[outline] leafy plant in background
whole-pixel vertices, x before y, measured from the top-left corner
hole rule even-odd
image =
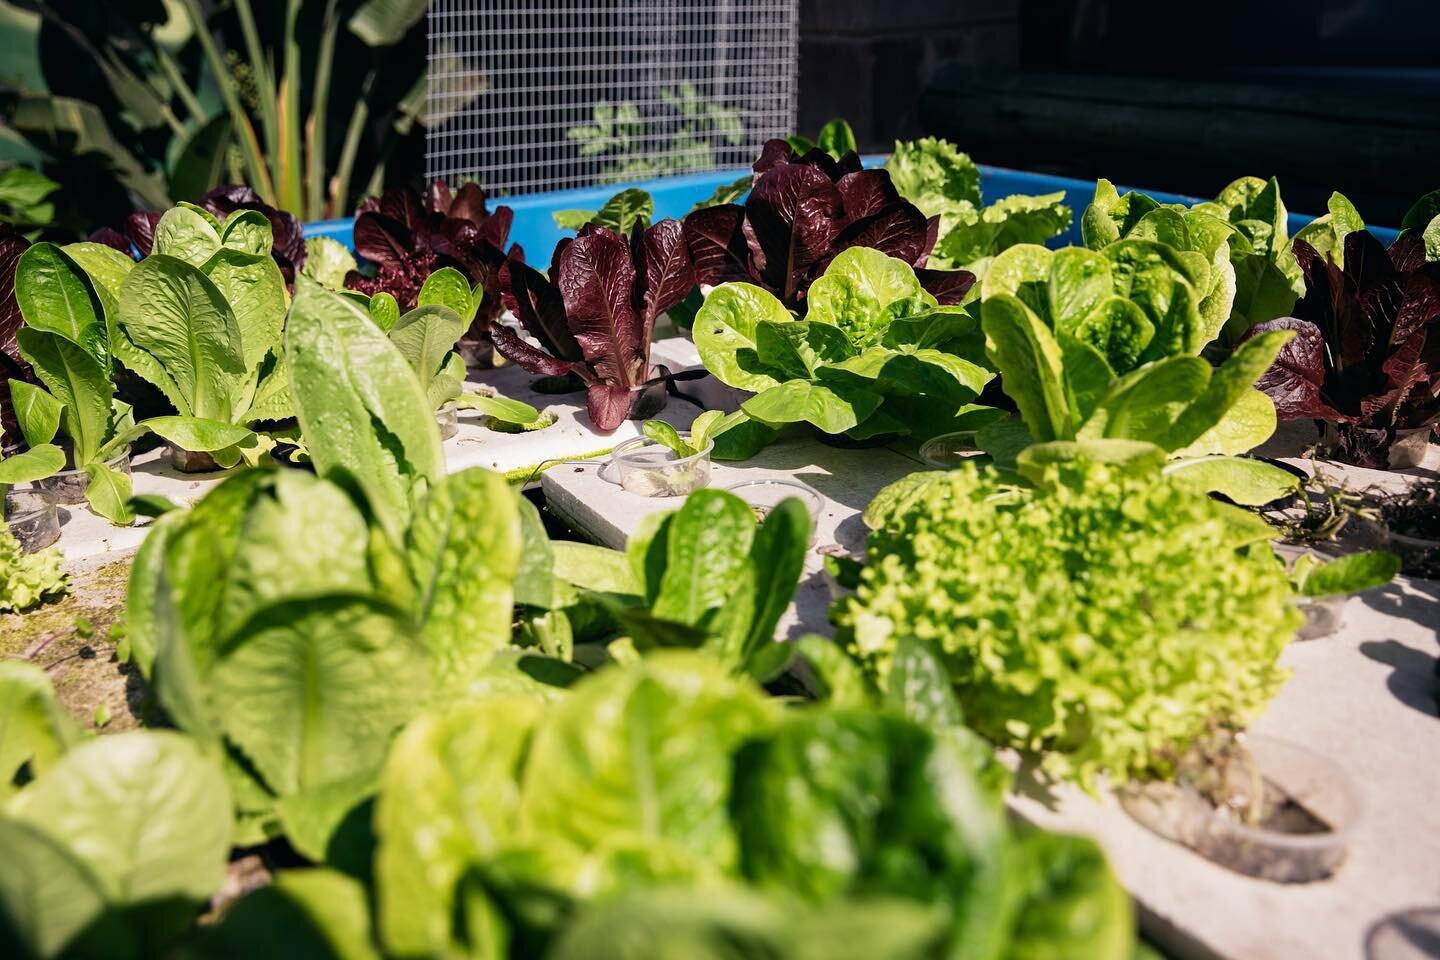
[[[748,418],[768,429],[755,431],[756,447],[717,450],[716,456],[744,459],[774,436],[778,425],[806,421],[827,434],[844,434],[856,440],[891,433],[927,436],[981,424],[999,414],[973,404],[993,373],[978,362],[984,353],[977,322],[958,307],[944,308],[922,286],[915,272],[903,261],[862,246],[841,252],[808,290],[806,319],[797,321],[777,298],[752,283],[727,283],[713,290],[698,314],[694,328],[695,342],[704,366],[724,384],[756,393],[740,407]]]
[[[566,130],[566,139],[578,145],[579,156],[602,161],[599,183],[615,183],[681,172],[710,169],[716,165],[715,148],[722,146],[738,147],[744,140],[744,126],[737,111],[705,98],[693,84],[684,81],[675,88],[660,88],[659,97],[668,114],[643,115],[636,103],[600,101],[593,106],[591,122],[574,126]]]
[[[612,230],[623,235],[628,235],[637,223],[642,230],[649,228],[654,216],[654,199],[647,191],[637,188],[628,188],[613,195],[597,210],[568,209],[555,211],[552,215],[555,224],[562,229],[578,231],[587,224],[592,224]]]
[[[16,266],[15,295],[25,322],[16,333],[17,347],[44,388],[14,379],[8,382],[21,432],[32,449],[51,444],[63,428],[71,467],[88,473],[86,498],[97,513],[119,524],[134,519],[127,505],[130,493],[130,477],[106,463],[123,446],[134,421],[131,406],[115,397],[115,346],[124,335],[109,335],[117,310],[113,297],[103,302],[100,290],[70,254],[50,243],[41,243],[27,249]]]
[[[55,204],[50,198],[61,186],[40,172],[19,165],[0,165],[0,223],[6,224],[32,241],[38,238],[40,231],[51,225],[55,214]]]
[[[578,231],[588,223],[608,228],[627,235],[636,223],[648,229],[654,217],[654,198],[648,191],[632,187],[620,191],[611,197],[598,210],[569,209],[552,212],[552,217],[557,226],[563,229]],[[719,185],[709,197],[694,204],[690,212],[737,201],[748,192],[752,183],[752,176],[746,175],[730,183]]]
[[[858,146],[852,129],[848,122],[842,118],[835,118],[826,123],[820,130],[815,140],[796,134],[786,137],[785,141],[797,155],[804,155],[815,149],[819,149],[838,161],[849,153],[858,152]]]
[[[682,300],[696,284],[680,222],[664,220],[644,230],[635,229],[631,240],[609,229],[587,225],[576,238],[564,238],[554,249],[549,278],[518,260],[508,260],[499,273],[503,302],[540,346],[536,348],[503,324],[491,324],[489,334],[498,352],[532,372],[557,377],[575,375],[586,385],[589,417],[597,430],[613,431],[630,415],[635,396],[664,391],[672,377],[664,368],[651,368],[650,355],[652,334],[658,316]]]
[[[1063,203],[1064,191],[1040,196],[1013,195],[986,206],[981,194],[979,170],[969,156],[944,139],[928,138],[897,143],[885,166],[899,194],[917,206],[928,217],[939,217],[939,230],[929,264],[936,269],[964,268],[983,274],[985,260],[1018,243],[1040,244],[1066,231],[1071,221],[1071,210]]]
[[[408,187],[397,187],[364,201],[356,218],[354,232],[357,253],[375,272],[353,271],[346,275],[345,286],[372,296],[382,292],[393,296],[403,312],[416,308],[421,287],[433,272],[445,266],[457,268],[469,282],[483,290],[462,341],[467,349],[473,350],[502,311],[500,271],[508,260],[523,260],[523,252],[517,244],[505,249],[514,212],[504,205],[489,211],[485,192],[474,183],[465,183],[454,194],[444,182],[435,182],[426,190],[423,199]]]
[[[875,525],[856,593],[835,607],[840,639],[882,680],[892,668],[898,642],[911,636],[934,641],[958,693],[966,723],[994,742],[1039,754],[1045,771],[1092,788],[1097,775],[1107,772],[1115,782],[1167,773],[1165,756],[1218,727],[1242,728],[1277,692],[1285,676],[1275,661],[1300,624],[1286,575],[1269,550],[1270,526],[1247,512],[1189,491],[1140,466],[1071,461],[1025,466],[1032,488],[1014,486],[969,464],[948,472],[918,475],[869,518]]]
[[[934,241],[934,227],[915,206],[899,196],[884,170],[862,170],[854,153],[837,162],[818,149],[798,158],[784,141],[771,140],[754,166],[755,181],[744,204],[722,204],[693,212],[685,217],[685,235],[698,284],[711,285],[737,281],[755,284],[775,295],[787,309],[798,309],[812,283],[841,252],[852,247],[871,247],[915,267],[921,283],[943,304],[957,303],[974,280],[971,274],[923,269]]]
[[[1423,235],[1409,230],[1387,250],[1364,229],[1345,234],[1343,264],[1316,251],[1301,235],[1296,238],[1294,250],[1306,280],[1306,292],[1291,316],[1256,325],[1246,336],[1257,336],[1275,330],[1295,330],[1295,334],[1256,385],[1270,396],[1281,420],[1316,419],[1334,429],[1327,443],[1343,461],[1384,469],[1398,431],[1431,428],[1440,418],[1440,263],[1425,260]]]
[[[119,220],[132,198],[150,209],[165,209],[178,199],[193,200],[225,180],[244,180],[267,204],[315,219],[347,209],[356,172],[370,168],[370,193],[387,178],[404,179],[389,168],[399,145],[414,128],[423,95],[423,2],[295,0],[256,11],[248,0],[216,12],[197,0],[175,4],[101,5],[70,0],[52,0],[34,7],[43,17],[37,40],[49,93],[12,92],[5,111],[8,125],[47,156],[47,165],[62,182],[76,185],[67,200],[93,218]],[[301,58],[302,40],[317,37],[312,57]]]

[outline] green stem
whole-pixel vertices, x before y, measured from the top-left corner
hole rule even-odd
[[[198,124],[203,124],[209,119],[193,90],[187,82],[170,52],[161,44],[151,39],[156,57],[162,71],[193,121]]]
[[[182,0],[194,31],[215,77],[217,86],[234,123],[250,184],[267,203],[275,204],[275,191],[264,162],[250,122],[242,107],[235,87],[227,71],[196,0]]]
[[[360,96],[350,119],[335,174],[330,189],[332,210],[338,215],[346,212],[349,195],[349,187],[354,165],[364,128],[368,120],[370,95],[377,71],[372,68],[366,75],[362,85]]]
[[[303,212],[302,157],[302,142],[300,108],[300,51],[297,32],[302,0],[287,0],[283,64],[279,85],[280,107],[280,164],[277,175],[281,207],[288,211]]]
[[[239,20],[252,72],[255,76],[259,94],[258,110],[269,168],[273,172],[279,168],[279,122],[277,114],[277,95],[271,61],[266,55],[260,40],[250,0],[235,0],[234,6]]]
[[[326,135],[328,104],[335,45],[338,28],[336,21],[336,0],[327,0],[313,86],[313,101],[309,119],[307,219],[320,220],[325,214],[325,199]]]

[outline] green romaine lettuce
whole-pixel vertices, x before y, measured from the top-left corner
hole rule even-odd
[[[709,296],[697,317],[693,335],[703,363],[716,377],[731,386],[757,392],[741,406],[748,419],[771,428],[790,422],[807,422],[827,433],[859,437],[891,432],[930,436],[994,414],[973,404],[993,374],[974,359],[982,354],[977,324],[958,307],[941,307],[920,285],[909,265],[872,249],[856,247],[843,251],[811,286],[806,319],[795,320],[777,299],[758,287],[742,283],[723,283]],[[717,457],[729,454],[719,447],[728,430],[717,435]]]
[[[1236,502],[1258,506],[1294,489],[1295,477],[1279,467],[1237,458],[1270,437],[1277,423],[1273,403],[1253,386],[1292,334],[1278,330],[1248,340],[1218,368],[1195,356],[1181,351],[1144,361],[1153,351],[1158,323],[1175,322],[1177,294],[1190,288],[1182,277],[1163,275],[1168,266],[1161,248],[1139,247],[1145,257],[1127,256],[1114,264],[1143,264],[1129,278],[1130,292],[1143,298],[1143,305],[1110,292],[1117,287],[1110,258],[1077,247],[1051,253],[1039,247],[1016,247],[999,258],[987,279],[981,308],[990,361],[999,369],[1006,392],[1016,403],[1024,424],[981,431],[980,444],[1005,463],[1029,441],[1053,445],[1051,454],[1072,450],[1059,443],[1142,442],[1177,460],[1185,482],[1223,493]],[[1146,241],[1119,241],[1106,249],[1112,251]],[[1195,319],[1187,312],[1181,324]]]
[[[928,217],[939,217],[937,240],[927,265],[935,269],[965,268],[980,273],[978,264],[1019,243],[1039,244],[1066,231],[1071,221],[1071,210],[1063,204],[1064,192],[1035,196],[1013,195],[986,206],[981,195],[979,169],[968,156],[946,140],[927,138],[909,142],[897,142],[885,165],[900,195],[916,205]]]
[[[1276,181],[1244,176],[1225,187],[1214,201],[1187,206],[1180,204],[1163,204],[1137,191],[1121,196],[1109,180],[1099,179],[1093,200],[1081,220],[1085,245],[1097,251],[1126,238],[1150,239],[1205,260],[1204,280],[1194,280],[1207,341],[1220,336],[1232,343],[1254,324],[1289,314],[1302,288],[1299,268],[1291,251],[1287,224],[1288,216]]]
[[[293,400],[309,454],[321,474],[347,475],[360,485],[393,540],[399,541],[416,502],[444,472],[443,455],[433,407],[401,350],[371,320],[367,310],[303,277],[297,279],[295,302],[286,329],[285,350]]]
[[[245,834],[252,840],[283,831],[308,856],[322,857],[349,813],[372,793],[389,737],[433,698],[457,695],[480,681],[493,656],[509,642],[522,530],[514,493],[497,474],[471,469],[442,478],[419,502],[400,538],[392,539],[375,509],[353,486],[345,488],[297,471],[246,471],[228,479],[191,510],[163,516],[136,558],[128,595],[127,635],[164,708],[179,728],[222,751],[237,751],[246,761],[230,770]]]

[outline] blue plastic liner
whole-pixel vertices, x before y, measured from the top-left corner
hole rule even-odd
[[[610,197],[629,186],[649,191],[655,199],[655,218],[682,218],[695,204],[709,198],[719,186],[729,184],[749,173],[749,168],[739,167],[725,170],[637,182],[492,199],[491,206],[508,205],[515,212],[509,242],[521,244],[530,263],[546,267],[556,242],[574,232],[562,230],[554,224],[553,212],[570,209],[596,210]],[[1069,231],[1049,242],[1052,247],[1081,244],[1079,218],[1094,195],[1095,182],[980,165],[981,190],[988,203],[1012,194],[1043,194],[1063,191],[1074,214]],[[353,217],[304,224],[305,236],[329,236],[353,249]],[[1160,201],[1194,204],[1202,199],[1157,190],[1116,185],[1122,193],[1136,188]],[[1310,215],[1290,213],[1288,226],[1292,235],[1314,218]],[[1394,229],[1370,227],[1370,232],[1384,244],[1392,243],[1398,233]],[[862,159],[867,167],[883,166],[885,155],[870,155]]]

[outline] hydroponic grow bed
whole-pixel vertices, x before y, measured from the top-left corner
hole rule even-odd
[[[1347,859],[1332,879],[1305,884],[1281,885],[1232,872],[1148,830],[1125,812],[1110,791],[1095,798],[1072,786],[1046,787],[1022,774],[1007,801],[1016,816],[1047,829],[1087,834],[1098,839],[1139,906],[1146,935],[1177,957],[1255,960],[1361,955],[1369,929],[1390,915],[1426,902],[1440,886],[1440,863],[1434,838],[1440,835],[1440,766],[1423,759],[1440,756],[1440,723],[1435,696],[1434,651],[1440,628],[1440,582],[1399,578],[1383,590],[1347,599],[1341,632],[1320,640],[1290,643],[1281,662],[1295,674],[1251,730],[1307,746],[1340,764],[1360,784],[1364,816],[1349,838]],[[718,488],[757,478],[799,478],[824,496],[816,545],[837,543],[847,551],[861,550],[868,532],[859,515],[877,491],[899,477],[923,468],[913,445],[856,451],[837,449],[806,437],[777,443],[749,461],[717,467],[711,485]],[[656,511],[672,508],[670,501],[630,495],[600,476],[599,464],[547,473],[541,482],[551,508],[599,542],[618,548]],[[808,552],[804,577],[779,630],[790,638],[830,631],[827,613],[834,595],[819,552]],[[1440,446],[1433,445],[1424,468],[1397,473],[1330,466],[1360,486],[1381,483],[1394,489],[1440,470]],[[1296,450],[1283,436],[1266,449],[1272,455]],[[1290,462],[1305,469],[1310,461],[1291,457]]]
[[[1296,674],[1254,729],[1257,735],[1273,734],[1328,756],[1359,783],[1365,814],[1357,823],[1345,825],[1346,862],[1330,880],[1286,887],[1229,872],[1141,827],[1124,813],[1107,791],[1097,799],[1068,784],[1045,787],[1023,767],[1007,799],[1012,813],[1034,825],[1095,836],[1105,849],[1120,878],[1141,907],[1144,928],[1161,943],[1181,956],[1279,958],[1287,955],[1326,955],[1337,948],[1349,953],[1363,949],[1363,941],[1373,924],[1403,908],[1413,906],[1417,890],[1430,892],[1440,887],[1440,857],[1431,838],[1440,836],[1440,813],[1430,799],[1440,790],[1440,772],[1415,762],[1440,750],[1440,724],[1436,724],[1430,658],[1436,627],[1440,625],[1435,584],[1399,578],[1382,590],[1349,598],[1344,605],[1345,625],[1336,635],[1310,643],[1293,643],[1284,651],[1282,663]],[[673,644],[673,636],[657,642],[646,634],[659,624],[663,634],[667,616],[680,616],[702,600],[683,578],[694,574],[712,555],[735,545],[707,540],[710,531],[703,517],[691,531],[694,537],[648,540],[645,551],[628,556],[606,555],[604,562],[575,544],[546,544],[545,551],[555,551],[548,589],[527,582],[530,592],[523,601],[499,580],[491,596],[471,597],[475,609],[448,610],[443,598],[448,589],[460,595],[459,586],[488,576],[490,568],[531,558],[517,555],[525,548],[523,539],[489,552],[474,549],[474,539],[495,533],[486,524],[496,518],[486,508],[513,496],[513,492],[490,475],[472,471],[465,482],[492,485],[486,500],[450,500],[441,472],[455,473],[475,465],[505,474],[512,482],[525,482],[544,471],[541,485],[549,509],[588,539],[620,549],[648,529],[653,533],[649,518],[682,502],[680,498],[639,497],[607,479],[603,454],[615,444],[639,436],[639,429],[632,420],[608,435],[599,435],[586,424],[581,395],[555,396],[536,393],[531,388],[532,375],[512,365],[480,374],[479,380],[506,396],[552,410],[557,421],[546,429],[513,435],[463,423],[456,437],[443,446],[443,464],[435,455],[428,466],[427,488],[418,488],[427,514],[403,531],[407,560],[418,564],[400,574],[407,588],[386,592],[393,584],[370,581],[375,569],[393,575],[395,557],[384,553],[394,531],[383,529],[396,516],[383,514],[379,497],[370,500],[375,517],[347,508],[348,487],[292,476],[251,474],[249,480],[262,486],[255,522],[263,528],[265,517],[261,510],[289,509],[284,499],[309,495],[328,497],[317,501],[345,516],[342,533],[365,531],[312,567],[288,573],[302,580],[312,575],[324,578],[332,562],[340,573],[352,572],[365,583],[345,583],[346,592],[374,588],[373,595],[341,598],[362,605],[360,626],[316,621],[297,629],[295,623],[309,623],[315,598],[301,592],[298,604],[282,611],[290,620],[267,625],[274,643],[293,633],[304,644],[318,637],[336,640],[336,651],[318,651],[365,659],[369,652],[363,648],[372,629],[380,636],[403,616],[414,616],[405,629],[426,630],[432,616],[454,617],[444,626],[457,636],[475,635],[486,621],[502,647],[511,640],[516,603],[522,604],[530,619],[521,618],[527,641],[545,651],[575,649],[567,603],[574,602],[580,627],[595,625],[591,618],[615,617],[628,632],[609,654],[617,664],[643,662],[651,647]],[[790,549],[800,581],[788,605],[754,603],[777,619],[764,621],[759,650],[765,651],[772,636],[797,641],[804,633],[829,633],[831,602],[840,590],[837,580],[827,573],[823,558],[826,550],[855,551],[865,543],[867,529],[860,514],[882,488],[921,470],[925,465],[914,442],[903,440],[857,448],[853,443],[823,443],[802,429],[790,429],[774,444],[742,462],[713,464],[709,487],[723,489],[745,481],[800,482],[816,497],[814,541],[802,550],[793,507],[779,507],[780,523],[763,527],[747,541],[744,572],[723,586],[744,598],[748,589],[758,598],[772,584],[786,584],[786,575],[796,571],[780,562],[763,568],[764,549]],[[151,541],[175,548],[149,552],[150,562],[136,565],[141,588],[132,597],[139,643],[155,643],[154,636],[170,648],[161,654],[157,690],[183,730],[205,730],[204,709],[190,699],[200,683],[203,693],[219,698],[245,688],[246,675],[237,685],[205,691],[204,682],[176,666],[183,653],[185,631],[192,627],[176,612],[161,630],[158,607],[170,590],[197,594],[211,588],[206,567],[210,553],[227,543],[239,553],[248,545],[249,526],[193,528],[216,536],[195,549],[197,541]],[[300,853],[314,861],[329,861],[328,828],[337,828],[347,804],[373,787],[374,769],[313,789],[308,785],[275,802],[274,815]],[[323,337],[355,317],[321,313],[327,303],[345,305],[340,295],[319,293],[315,284],[303,292],[297,287],[296,309],[291,314],[293,324],[303,318],[313,339],[285,354],[313,362],[316,355],[331,347],[336,366],[310,368],[311,385],[335,372],[331,380],[344,381],[352,372],[348,350],[323,343]],[[70,508],[60,543],[73,567],[95,562],[103,555],[125,556],[153,528],[109,526],[82,507]],[[547,250],[562,235],[550,215],[558,208],[597,206],[611,190],[571,191],[513,201],[516,219],[511,237],[532,250]],[[226,474],[180,475],[161,466],[155,452],[136,459],[135,493],[161,495],[189,504],[226,479]],[[1063,191],[1077,212],[1087,200],[1094,185],[988,168],[981,171],[986,192]],[[641,184],[655,195],[657,216],[681,214],[720,183],[728,182],[737,171]],[[233,706],[244,722],[226,716],[224,729],[213,735],[244,747],[235,748],[248,759],[252,745],[261,757],[273,743],[250,743],[255,730],[268,729],[269,717],[244,717],[252,705],[245,695]],[[608,606],[603,599],[592,609],[578,601],[580,579],[570,582],[560,574],[561,557],[596,595],[636,595],[659,610],[668,602],[673,606],[664,615]],[[400,685],[430,674],[431,662],[419,658],[420,650],[394,651],[398,656],[418,658],[398,661],[398,668],[365,660],[364,668],[378,670],[371,678]],[[657,340],[651,358],[677,372],[699,366],[700,355],[688,339]],[[1415,476],[1433,476],[1440,448],[1430,448],[1429,459],[1418,470],[1367,473],[1356,468],[1340,474],[1357,482],[1404,486]],[[686,382],[682,389],[703,399],[710,410],[729,411],[737,407],[742,397],[712,378]],[[419,857],[431,848],[430,829],[449,821],[440,813],[423,809],[412,824],[388,820],[391,842],[413,828]],[[402,769],[386,773],[390,793],[381,799],[382,808],[411,801],[410,777],[433,774]],[[724,507],[732,514],[713,517],[722,533],[755,530],[751,512],[732,502]],[[371,406],[347,422],[341,414],[350,414],[334,396],[325,412],[354,433],[364,432],[353,425],[361,421],[379,433],[370,419],[384,420]],[[315,525],[303,534],[325,543],[333,531],[302,505],[286,519],[293,526]],[[699,408],[673,399],[660,416],[677,428],[687,428]],[[402,436],[397,447],[388,433],[366,467],[411,455]],[[704,632],[713,622],[683,624],[691,629],[680,632],[685,646],[714,647]],[[1288,431],[1267,445],[1264,451],[1275,456],[1292,455],[1289,462],[1304,469],[1307,462],[1296,458]],[[311,225],[310,232],[349,242],[349,221]],[[425,393],[413,401],[408,426],[428,427],[434,401],[426,408],[417,404],[431,399]],[[372,348],[379,338],[367,320],[376,319],[377,312],[359,319],[355,342]],[[229,771],[237,788],[255,790],[262,774],[241,767]],[[451,653],[442,640],[424,650],[436,665]],[[786,811],[773,803],[758,806],[764,824]],[[663,729],[646,746],[668,751],[672,737]],[[252,793],[241,802],[258,804],[243,811],[247,818],[271,799]],[[340,463],[333,475],[352,482],[351,463]],[[1230,560],[1255,565],[1255,553],[1242,555],[1232,548]],[[939,658],[931,661],[940,671],[934,675],[947,691],[949,683]],[[733,673],[752,672],[753,660],[727,666]],[[644,833],[653,833],[654,811],[643,811]],[[502,682],[526,688],[535,679],[512,676]],[[1192,356],[1189,363],[1208,378],[1212,368]],[[256,569],[266,570],[284,551],[258,560]],[[264,590],[288,588],[281,578],[265,581]],[[274,539],[292,536],[290,528],[265,530]],[[732,682],[728,675],[700,685],[718,688]],[[571,741],[556,751],[562,760],[577,749]],[[625,715],[635,729],[645,729],[645,717]],[[1209,511],[1214,506],[1190,490],[1191,500]],[[491,731],[465,720],[463,733]],[[306,317],[299,300],[309,296],[314,314]],[[628,750],[637,747],[629,726],[623,731]],[[256,621],[237,617],[237,635]],[[357,725],[370,722],[373,710],[359,711]],[[324,439],[324,431],[306,429],[306,439]],[[620,238],[605,238],[628,253],[632,249]],[[448,930],[450,914],[440,910],[440,928]],[[409,374],[394,365],[388,369],[404,382]],[[886,762],[909,762],[902,749]],[[324,400],[329,383],[310,388]],[[587,560],[601,564],[601,571],[582,569]],[[598,717],[582,717],[582,727],[600,722]],[[156,657],[155,650],[139,649],[138,657]],[[179,536],[168,524],[158,536]],[[701,339],[715,329],[697,324]],[[317,683],[332,678],[328,669],[315,677]],[[384,362],[383,350],[368,355],[375,362]],[[804,669],[788,679],[803,684]],[[1290,585],[1284,587],[1286,603],[1294,599]],[[1048,256],[1044,251],[1028,250],[1032,258]],[[274,739],[283,740],[291,731],[280,729]],[[819,364],[801,363],[811,375]],[[678,561],[658,573],[656,564]],[[411,590],[414,575],[424,589]],[[273,669],[284,677],[289,667],[284,665]],[[49,638],[38,640],[34,649],[43,649]],[[217,658],[230,656],[233,649],[217,652]],[[401,502],[415,490],[400,490]],[[484,748],[470,755],[491,757]],[[920,351],[919,341],[902,344]],[[408,501],[401,510],[421,509]],[[879,301],[882,309],[900,301]],[[558,805],[568,811],[573,798]],[[959,713],[945,723],[959,724]],[[1189,564],[1182,569],[1191,576],[1195,571]],[[1189,623],[1173,634],[1182,637]],[[221,807],[229,801],[218,791]],[[247,828],[255,830],[258,813]],[[1056,245],[1076,236],[1057,238]],[[912,836],[902,842],[921,843]],[[428,802],[423,790],[415,795]],[[147,595],[143,585],[155,588]]]

